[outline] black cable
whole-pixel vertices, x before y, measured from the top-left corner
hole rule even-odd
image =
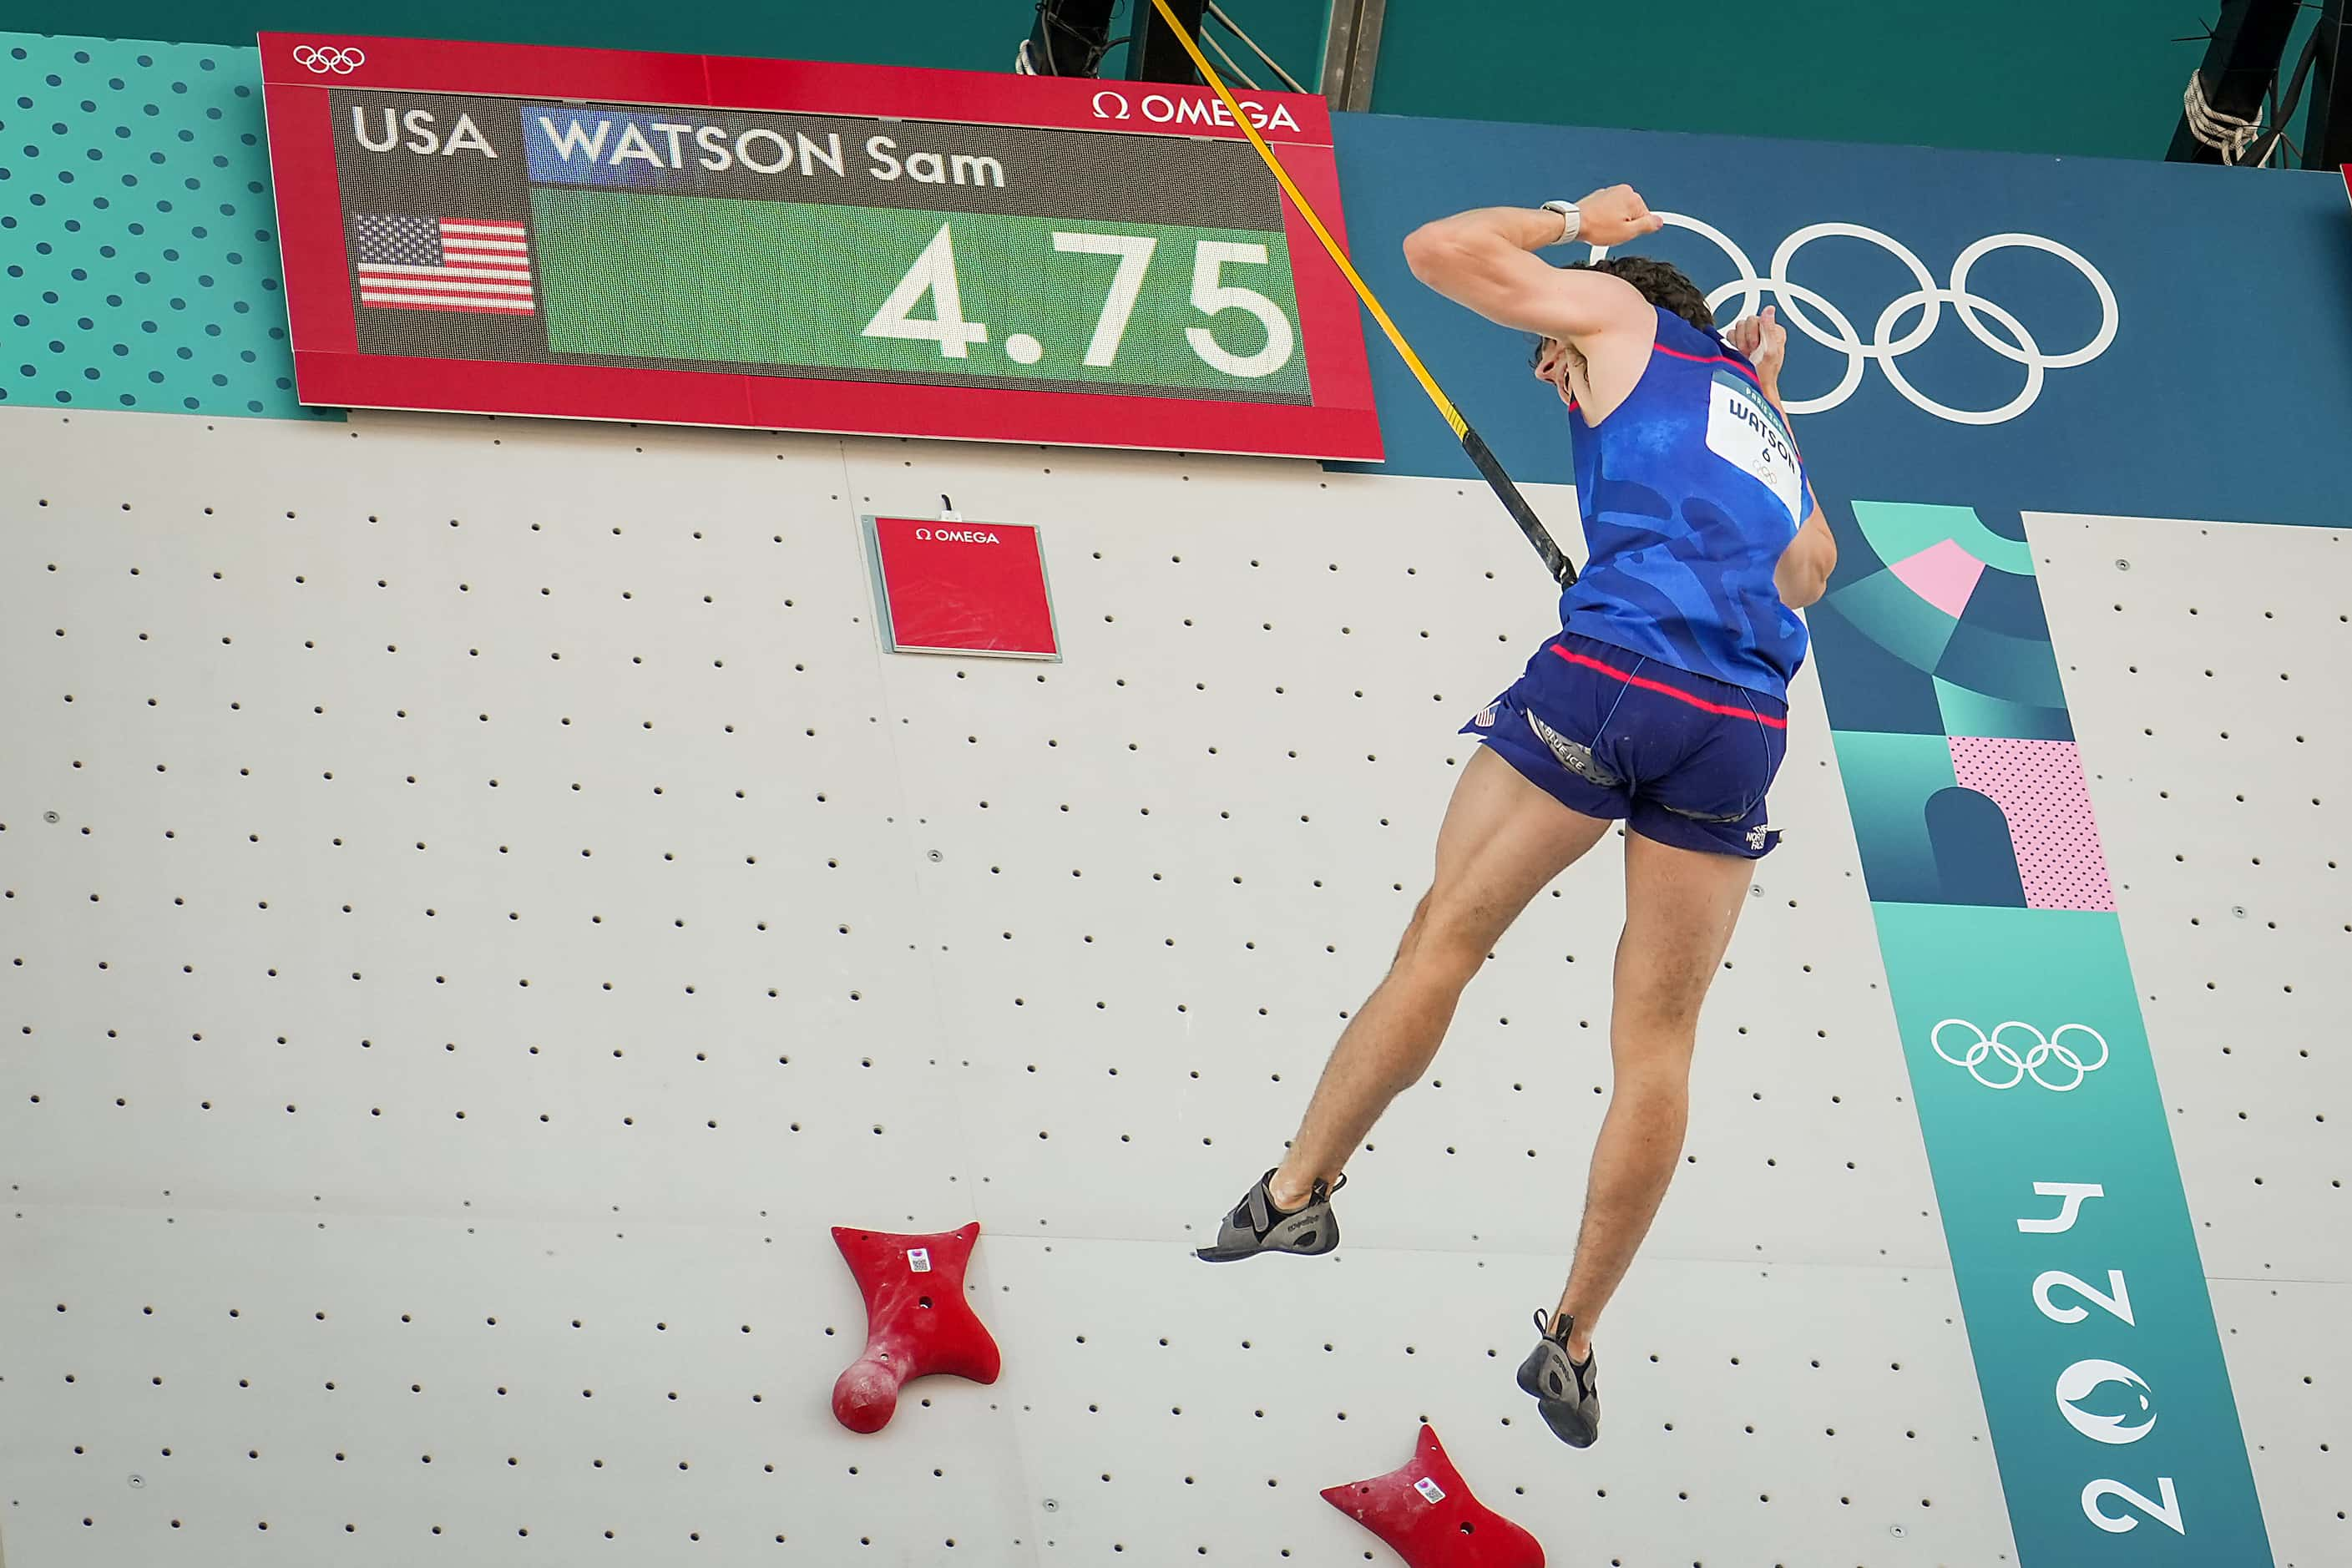
[[[1075,26],[1060,16],[1060,0],[1038,0],[1035,8],[1040,19],[1036,33],[1045,49],[1045,74],[1058,76],[1066,74],[1061,70],[1053,40],[1056,31],[1067,36],[1066,40],[1076,44],[1081,58],[1076,69],[1066,74],[1086,79],[1097,77],[1102,60],[1112,48],[1129,40],[1125,37],[1095,44],[1086,29]],[[1115,16],[1119,7],[1112,5],[1111,14]]]
[[[2249,161],[2256,167],[2264,166],[2272,152],[2283,142],[2294,152],[2294,143],[2287,138],[2286,128],[2299,106],[2300,98],[2317,58],[2320,33],[2315,29],[2309,37],[2294,68],[2283,104],[2277,100],[2276,76],[2272,79],[2272,131],[2248,146]]]

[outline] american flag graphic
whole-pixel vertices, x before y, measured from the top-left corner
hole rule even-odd
[[[362,214],[355,217],[361,304],[379,308],[529,315],[535,310],[525,226],[513,221]]]

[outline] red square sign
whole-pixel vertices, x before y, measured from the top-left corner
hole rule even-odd
[[[869,516],[866,521],[877,575],[883,634],[891,651],[957,653],[1058,659],[1059,656],[1038,531],[1030,525]]]

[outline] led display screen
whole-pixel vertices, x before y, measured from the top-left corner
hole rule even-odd
[[[1379,455],[1362,339],[1346,287],[1220,104],[1200,89],[576,50],[264,36],[263,47],[300,393],[305,401],[1346,458]],[[1265,94],[1244,103],[1327,219],[1338,217],[1327,122],[1319,99]]]

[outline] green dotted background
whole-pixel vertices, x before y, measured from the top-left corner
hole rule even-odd
[[[340,417],[296,403],[267,155],[257,49],[0,33],[0,404],[305,418]]]

